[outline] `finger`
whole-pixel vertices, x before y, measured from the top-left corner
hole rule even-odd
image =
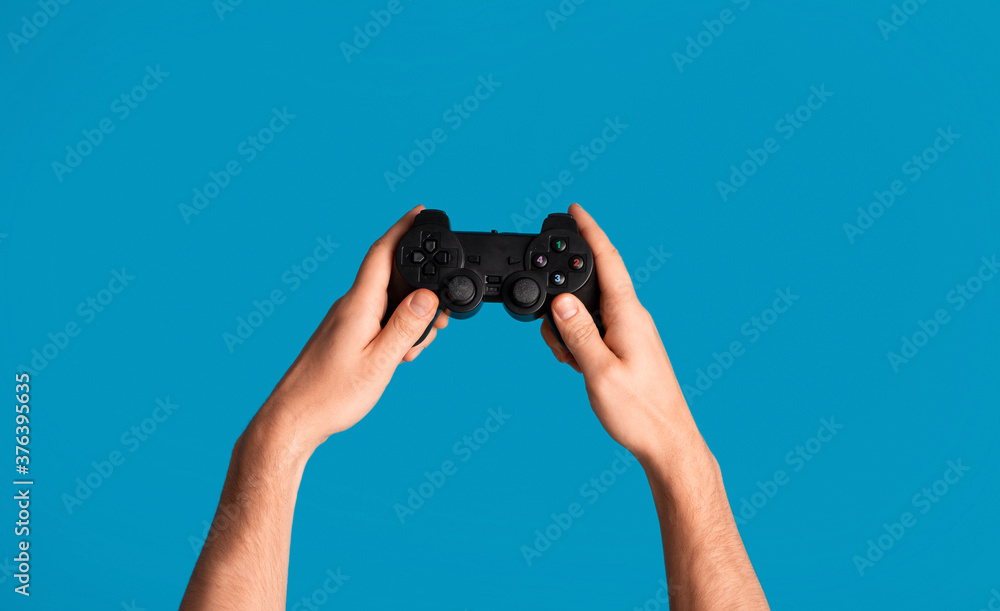
[[[447,327],[449,320],[449,316],[445,312],[441,312],[435,321],[434,326],[435,329],[443,329]]]
[[[622,258],[607,236],[592,217],[579,205],[579,204],[575,203],[570,206],[569,211],[577,222],[581,234],[590,246],[595,259],[595,267],[602,299],[619,305],[631,302],[638,302],[630,276]],[[608,313],[602,312],[606,318]]]
[[[575,359],[569,351],[560,344],[547,320],[544,320],[540,328],[544,341],[551,350],[555,358],[560,362],[565,363],[573,367],[576,371],[580,372],[579,366]]]
[[[552,312],[558,329],[570,353],[575,359],[584,375],[601,372],[618,359],[605,344],[591,316],[578,298],[570,293],[558,295],[552,302]]]
[[[431,344],[435,338],[437,333],[437,329],[432,329],[428,334],[428,335],[419,345],[411,347],[406,353],[401,361],[408,362],[413,361],[421,352],[425,348]]]
[[[438,300],[434,293],[426,289],[418,289],[406,297],[396,309],[386,325],[369,345],[380,362],[399,363],[429,326],[437,314]]]
[[[547,346],[551,349],[553,353],[560,362],[565,362],[565,358],[570,354],[568,350],[560,344],[553,331],[547,319],[543,319],[540,329],[541,334]]]
[[[408,212],[401,218],[381,237],[371,246],[360,267],[352,289],[365,301],[372,299],[380,299],[385,295],[392,269],[395,251],[400,239],[412,226],[414,217],[425,207],[417,206]]]
[[[410,348],[404,356],[403,360],[407,362],[414,360],[419,353],[433,342],[437,334],[438,329],[442,329],[447,326],[448,316],[442,311],[435,320],[432,328],[425,339],[418,345]]]

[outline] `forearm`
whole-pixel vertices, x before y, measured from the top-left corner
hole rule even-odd
[[[291,529],[297,492],[309,452],[300,450],[284,431],[262,413],[256,417],[235,445],[217,512],[191,578],[181,606],[182,611],[233,609],[276,610],[285,608]]]
[[[745,550],[726,496],[718,464],[692,423],[692,431],[674,444],[669,457],[656,453],[642,459],[654,497],[660,524],[671,609],[686,611],[709,609],[769,609],[767,601]]]

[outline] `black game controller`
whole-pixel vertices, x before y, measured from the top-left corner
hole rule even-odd
[[[599,310],[599,292],[592,251],[578,231],[577,223],[570,214],[561,213],[549,214],[539,234],[467,232],[452,232],[447,214],[442,211],[425,209],[416,216],[412,227],[401,239],[396,250],[394,267],[388,288],[388,306],[382,322],[383,327],[401,301],[415,289],[424,288],[434,291],[439,296],[439,309],[444,310],[452,317],[463,319],[473,316],[484,302],[501,302],[514,319],[529,321],[545,316],[559,341],[563,341],[551,316],[551,300],[561,293],[572,293],[579,298],[596,323],[602,337],[604,333]],[[432,321],[415,345],[424,340],[433,326]]]

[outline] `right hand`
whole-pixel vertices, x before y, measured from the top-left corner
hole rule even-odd
[[[568,364],[583,375],[593,410],[609,435],[642,461],[654,456],[667,457],[689,451],[693,446],[704,447],[652,318],[639,301],[622,258],[592,217],[576,203],[569,210],[593,252],[600,291],[600,310],[606,332],[603,340],[593,320],[579,299],[568,293],[557,296],[552,303],[552,316],[568,349],[561,347],[546,320],[541,329],[543,337],[557,359]]]

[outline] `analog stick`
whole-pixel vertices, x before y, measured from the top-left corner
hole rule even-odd
[[[472,279],[464,275],[455,275],[448,281],[446,297],[451,303],[457,306],[464,306],[471,302],[475,294],[475,285]]]
[[[540,288],[537,282],[530,278],[521,278],[514,283],[511,290],[511,295],[513,303],[517,306],[523,308],[527,308],[533,306],[537,301],[541,293]]]

